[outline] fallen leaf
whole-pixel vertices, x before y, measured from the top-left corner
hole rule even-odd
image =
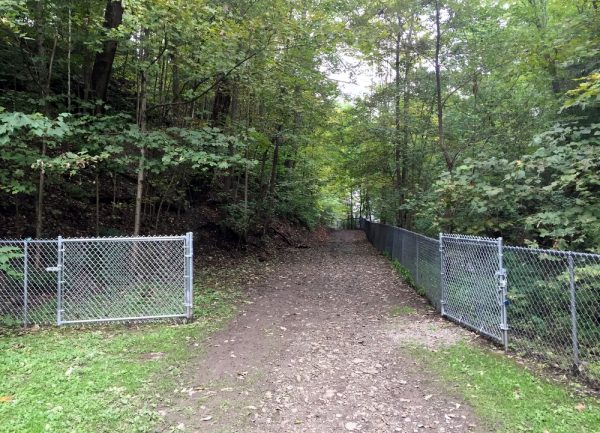
[[[0,396],[0,403],[4,403],[12,401],[12,396]]]

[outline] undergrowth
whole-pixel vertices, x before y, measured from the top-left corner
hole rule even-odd
[[[409,270],[401,264],[398,260],[393,258],[388,252],[383,252],[384,256],[390,260],[393,268],[400,277],[407,285],[415,290],[418,295],[425,297],[426,293],[424,289],[416,284]]]

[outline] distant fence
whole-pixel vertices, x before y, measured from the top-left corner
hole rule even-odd
[[[574,370],[595,383],[600,383],[600,255],[565,251],[536,249],[503,245],[502,238],[495,239],[474,236],[441,234],[437,240],[398,227],[361,220],[360,225],[373,245],[406,268],[415,284],[442,315],[485,336],[511,350],[536,358],[551,366],[566,370]]]
[[[121,321],[131,321],[185,317],[192,318],[193,265],[193,245],[192,232],[182,236],[87,238],[58,238],[54,240],[0,240],[0,325],[57,324]]]

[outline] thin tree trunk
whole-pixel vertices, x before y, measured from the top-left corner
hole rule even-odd
[[[175,175],[173,175],[170,180],[164,192],[161,196],[157,210],[156,215],[154,231],[157,232],[160,219],[161,210],[163,206],[164,202],[170,191],[173,183],[175,179]]]
[[[401,167],[402,189],[400,192],[400,206],[404,205],[406,198],[406,191],[409,186],[408,171],[409,139],[410,141],[409,128],[409,121],[411,96],[410,91],[410,72],[412,67],[411,56],[411,50],[412,38],[414,27],[414,17],[413,15],[407,37],[407,44],[405,52],[404,73],[403,82],[404,80],[403,99],[402,122],[402,155],[403,155]],[[403,209],[399,209],[400,223],[402,227],[407,227],[408,217],[408,212]]]
[[[265,213],[266,215],[264,222],[263,230],[263,234],[266,233],[271,221],[271,217],[274,205],[274,198],[277,175],[277,168],[279,159],[279,155],[281,136],[281,131],[282,129],[280,125],[277,131],[274,141],[274,149],[273,154],[271,171],[270,180],[269,180],[267,197]]]
[[[45,175],[45,163],[44,158],[46,155],[47,149],[47,145],[44,139],[42,142],[42,150],[41,152],[42,160],[38,183],[38,193],[36,211],[36,224],[35,235],[38,240],[42,237],[43,225],[43,201],[44,197]]]
[[[40,96],[43,102],[44,110],[44,115],[49,116],[47,99],[49,88],[49,74],[47,66],[47,62],[45,44],[45,27],[46,19],[45,2],[42,0],[37,0],[35,7],[36,45],[38,58],[37,63],[38,75],[40,90]],[[45,179],[45,158],[47,151],[47,144],[42,137],[41,160],[41,165],[38,182],[38,190],[36,208],[36,223],[35,234],[38,239],[42,236],[43,226],[43,206]]]
[[[71,61],[72,39],[72,26],[71,7],[69,7],[68,12],[68,40],[67,63],[67,111],[71,113]]]
[[[401,99],[400,92],[401,90],[400,65],[401,29],[401,19],[399,15],[397,18],[399,29],[396,35],[394,71],[394,91],[395,89],[394,102],[395,134],[394,133],[395,149],[395,174],[396,192],[398,195],[396,223],[401,226],[402,222],[402,211],[399,209],[402,203],[403,185],[402,171],[401,167],[404,156],[402,153],[401,132],[401,112],[400,103]]]
[[[435,0],[436,14],[435,13],[436,35],[435,68],[436,82],[437,109],[438,127],[438,143],[441,151],[442,151],[448,171],[452,172],[453,168],[453,161],[446,146],[444,136],[443,113],[442,93],[441,82],[441,71],[440,62],[441,40],[440,17],[440,0]]]
[[[248,229],[249,222],[248,209],[248,165],[246,162],[245,166],[244,183],[244,217],[245,221],[244,228],[244,243],[247,239]]]
[[[144,144],[142,143],[140,150],[140,154],[138,168],[137,185],[135,205],[134,230],[134,235],[136,236],[140,234],[143,191],[145,171],[145,159],[146,153]],[[147,82],[146,71],[141,69],[139,73],[139,99],[137,116],[138,128],[143,135],[146,131],[146,119],[147,97],[146,93],[147,87]],[[142,39],[141,60],[144,60],[146,56],[146,52],[145,47],[143,47],[148,31],[144,30],[142,33]]]
[[[95,195],[96,215],[95,220],[96,236],[99,236],[99,232],[100,212],[100,195],[99,178],[99,174],[100,173],[96,172],[95,183]]]
[[[116,176],[116,172],[113,172],[113,189],[112,208],[112,215],[114,216],[115,211],[116,207],[116,195],[117,185]]]

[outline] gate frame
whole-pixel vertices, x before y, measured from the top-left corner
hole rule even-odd
[[[61,236],[57,236],[57,266],[46,268],[46,272],[57,272],[57,298],[56,321],[57,326],[68,324],[77,324],[134,321],[183,318],[188,320],[193,318],[193,232],[188,232],[182,236],[150,236],[77,238],[69,238],[65,239]],[[64,242],[123,242],[152,241],[157,240],[168,242],[171,241],[183,241],[183,250],[184,270],[183,277],[184,281],[183,300],[184,312],[180,314],[170,314],[150,316],[137,316],[113,318],[100,318],[77,320],[63,320],[64,306],[64,255],[65,253]]]
[[[439,236],[440,266],[440,295],[441,315],[464,326],[501,344],[506,352],[508,349],[508,317],[507,313],[508,297],[507,298],[508,285],[507,272],[503,265],[503,241],[502,237],[495,238],[489,238],[477,236],[444,234],[440,231]],[[497,301],[500,308],[499,321],[498,326],[500,330],[500,337],[491,334],[447,313],[445,308],[448,299],[447,282],[447,276],[445,270],[445,260],[446,250],[444,244],[444,239],[452,239],[460,241],[477,242],[494,242],[497,246],[497,268],[495,272],[496,281]]]

